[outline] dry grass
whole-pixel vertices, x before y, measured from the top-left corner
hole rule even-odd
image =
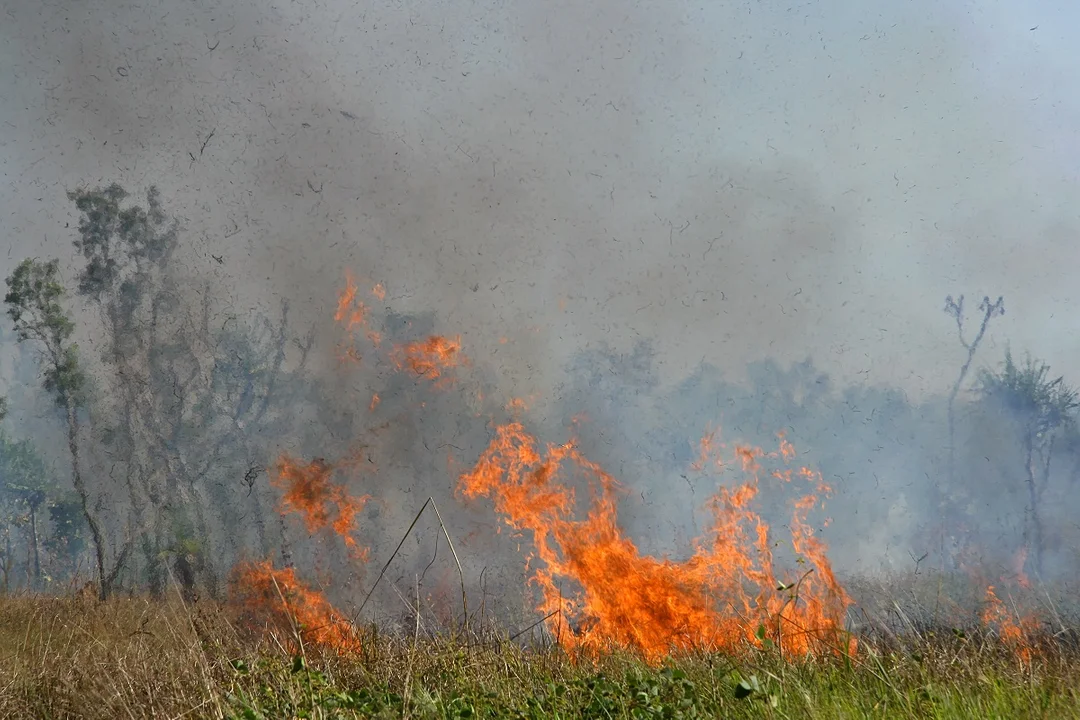
[[[785,662],[769,649],[752,651],[737,659],[703,652],[654,669],[618,652],[593,663],[573,663],[555,648],[527,650],[487,632],[483,638],[402,636],[387,636],[368,628],[358,651],[347,658],[305,647],[299,654],[288,647],[289,637],[243,629],[229,609],[203,602],[190,607],[179,601],[120,598],[101,604],[86,598],[0,598],[0,718],[340,717],[816,717],[965,717],[1080,717],[1080,650],[1056,637],[1040,637],[1032,662],[1020,662],[1013,648],[990,634],[928,631],[921,634],[885,634],[863,644],[857,656]]]

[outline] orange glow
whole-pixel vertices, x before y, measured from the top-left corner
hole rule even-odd
[[[385,300],[386,294],[385,288],[381,283],[377,283],[372,290],[372,294],[377,300],[381,301]]]
[[[369,404],[369,411],[373,413],[378,406],[381,400],[379,395],[376,391],[373,395]]]
[[[510,529],[531,531],[539,566],[532,569],[532,581],[543,595],[539,607],[554,635],[568,648],[591,654],[609,646],[631,648],[656,663],[673,651],[695,648],[734,651],[770,641],[787,655],[805,655],[812,652],[855,652],[855,642],[842,628],[845,612],[851,601],[835,579],[823,545],[804,520],[817,500],[810,494],[798,501],[791,526],[793,547],[805,569],[796,577],[779,584],[774,573],[768,526],[750,507],[758,491],[758,461],[763,451],[738,447],[735,454],[752,478],[741,486],[721,488],[708,504],[714,520],[709,535],[697,541],[694,556],[683,562],[643,556],[617,524],[615,495],[620,489],[615,479],[580,454],[573,442],[548,446],[543,453],[521,423],[514,422],[501,426],[474,468],[459,478],[459,489],[466,498],[491,497]],[[587,476],[593,501],[585,519],[574,519],[575,493],[558,479],[567,468]],[[556,580],[569,580],[581,590],[574,594]],[[784,459],[783,451],[769,456]]]

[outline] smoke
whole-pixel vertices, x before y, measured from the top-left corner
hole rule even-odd
[[[745,368],[767,357],[784,367],[809,356],[839,394],[849,385],[898,388],[912,402],[891,428],[866,430],[865,449],[887,436],[874,493],[853,482],[837,488],[839,507],[864,513],[848,532],[879,532],[863,550],[870,555],[912,533],[927,512],[925,475],[940,472],[941,416],[933,398],[952,382],[962,353],[940,301],[948,293],[1005,295],[1009,314],[994,322],[979,362],[995,361],[1007,339],[1065,369],[1080,353],[1069,309],[1074,288],[1065,269],[1075,257],[1075,154],[1065,118],[1076,115],[1075,73],[1060,11],[1024,4],[969,8],[925,1],[821,4],[556,2],[359,4],[337,0],[280,4],[229,2],[4,3],[1,206],[8,223],[9,267],[28,254],[73,259],[68,188],[117,180],[136,195],[153,183],[184,223],[184,270],[219,287],[218,319],[275,310],[287,297],[294,326],[319,328],[313,362],[334,392],[329,408],[300,408],[332,427],[339,447],[315,449],[319,436],[303,441],[313,453],[343,452],[370,430],[360,412],[387,376],[343,373],[336,361],[333,307],[346,267],[364,287],[384,283],[389,317],[430,322],[430,332],[460,334],[479,381],[434,402],[410,380],[383,395],[379,414],[398,429],[381,446],[381,469],[399,478],[380,490],[397,523],[446,477],[446,444],[468,463],[484,445],[482,418],[462,429],[461,408],[470,390],[481,386],[490,398],[533,397],[531,415],[552,434],[584,411],[587,448],[657,502],[640,507],[641,517],[665,513],[686,538],[685,496],[665,505],[663,496],[686,488],[670,460],[632,465],[668,421],[687,447],[662,449],[678,459],[712,421],[760,439],[786,427],[825,460],[823,433],[841,434],[843,397],[822,395],[800,423],[765,412],[752,427],[729,422],[735,408],[760,402],[757,391],[716,390],[728,407],[689,406],[687,385],[703,371],[754,384]],[[648,377],[625,382],[603,400],[584,381],[591,350],[631,355],[644,339],[651,351]],[[436,449],[423,472],[393,464],[423,447]],[[617,438],[588,440],[602,417]],[[640,396],[616,413],[610,404],[629,392]],[[862,483],[876,473],[848,462]],[[425,401],[424,419],[404,419]]]

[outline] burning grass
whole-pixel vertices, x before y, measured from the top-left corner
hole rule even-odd
[[[491,497],[511,528],[530,531],[540,564],[532,578],[544,598],[539,608],[565,647],[592,653],[607,647],[632,649],[654,663],[673,650],[719,649],[730,653],[769,642],[790,655],[828,652],[854,654],[857,643],[842,627],[850,599],[837,581],[820,542],[806,523],[805,514],[818,503],[814,493],[798,498],[790,525],[792,547],[805,570],[781,581],[774,568],[770,528],[753,508],[765,453],[754,448],[736,447],[731,457],[749,477],[744,483],[721,487],[708,503],[713,519],[710,533],[698,541],[694,555],[682,562],[644,556],[618,525],[616,505],[619,483],[570,444],[549,445],[543,453],[521,423],[514,422],[500,427],[474,469],[459,479],[465,497]],[[558,479],[567,466],[588,476],[593,501],[585,519],[576,518],[574,491]],[[803,467],[798,472],[774,470],[773,479],[790,484],[794,475],[811,482],[815,492],[828,492],[818,475]],[[723,469],[726,461],[714,455],[713,434],[702,442],[703,455]],[[778,452],[769,454],[772,460],[792,460],[795,452],[783,441]],[[568,580],[581,591],[568,595],[558,580]],[[567,620],[584,629],[573,630]]]
[[[777,647],[762,647],[741,655],[690,652],[652,666],[625,652],[603,653],[586,662],[575,662],[554,645],[523,647],[490,628],[465,636],[454,632],[389,635],[362,627],[349,652],[322,652],[316,644],[291,649],[278,633],[249,632],[232,606],[120,597],[103,604],[79,598],[0,598],[0,717],[140,718],[429,717],[866,717],[955,718],[984,717],[1075,717],[1080,710],[1080,650],[1048,639],[1029,663],[1018,664],[1010,644],[995,633],[901,635],[887,641],[864,640],[856,657],[830,655],[783,659]]]
[[[617,521],[620,484],[570,442],[542,446],[520,421],[495,425],[490,443],[473,468],[458,476],[458,490],[463,499],[490,500],[506,526],[524,537],[530,580],[538,598],[530,618],[513,635],[483,617],[459,618],[442,607],[422,607],[419,578],[405,603],[412,615],[408,634],[356,624],[297,568],[267,559],[235,567],[227,605],[117,598],[101,604],[82,598],[0,598],[0,716],[5,717],[588,717],[1062,717],[1080,714],[1080,650],[1060,620],[1052,628],[1019,609],[995,582],[979,582],[978,607],[964,623],[919,625],[892,594],[878,613],[863,613],[857,641],[850,622],[854,600],[840,583],[808,518],[830,491],[816,471],[793,464],[797,453],[782,437],[775,453],[740,445],[728,450],[711,431],[692,470],[711,478],[710,526],[683,561],[644,555]],[[278,512],[314,538],[344,545],[350,562],[335,575],[352,579],[368,558],[358,519],[369,497],[352,494],[341,474],[358,460],[304,462],[286,454],[276,464],[270,481],[280,494]],[[368,351],[435,390],[446,390],[469,364],[458,338],[433,337],[395,345],[380,357],[381,336],[369,327],[371,313],[349,275],[334,315],[350,338],[342,357],[360,363],[359,343],[366,338]],[[759,506],[762,494],[791,501],[784,558]],[[382,302],[386,290],[376,284],[370,295]],[[588,488],[588,502],[579,501],[575,490]],[[891,625],[893,608],[907,626]],[[375,411],[380,396],[374,391],[367,409]],[[462,572],[462,610],[467,595]]]

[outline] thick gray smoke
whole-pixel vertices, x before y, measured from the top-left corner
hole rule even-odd
[[[830,538],[850,568],[876,567],[883,553],[907,558],[928,508],[927,475],[940,472],[942,405],[964,353],[940,304],[947,293],[1005,295],[1009,313],[993,322],[979,362],[998,362],[1008,340],[1065,371],[1080,354],[1071,302],[1077,151],[1067,119],[1078,112],[1068,13],[1036,2],[969,6],[939,2],[719,3],[372,3],[140,2],[47,3],[8,1],[3,4],[0,203],[8,229],[5,274],[25,255],[73,257],[69,188],[117,181],[137,195],[154,183],[185,226],[183,264],[192,277],[217,282],[220,318],[275,310],[288,297],[296,327],[320,327],[312,362],[339,393],[323,416],[342,449],[365,432],[354,411],[365,408],[373,387],[336,369],[332,310],[347,267],[368,287],[384,283],[390,312],[430,320],[432,332],[460,335],[489,398],[530,397],[537,426],[556,433],[575,412],[614,424],[609,437],[585,443],[642,495],[634,526],[685,539],[695,531],[681,509],[701,492],[664,506],[665,493],[691,492],[676,470],[710,421],[760,442],[781,430],[844,478],[831,514],[861,518],[832,524]],[[436,441],[425,478],[401,471],[379,491],[399,522],[436,486],[453,484],[443,462],[450,443],[468,463],[484,444],[483,420],[462,431],[448,400],[423,399],[404,389],[384,397],[386,417],[400,419],[426,401],[425,421],[381,448],[409,453]],[[730,417],[764,400],[748,366],[768,358],[784,369],[808,356],[832,385],[797,422],[765,409],[745,428]],[[874,470],[863,459],[843,462],[848,385],[868,412],[903,406],[887,427],[874,427],[852,452],[878,452]],[[595,353],[630,354],[651,351],[639,377],[621,379],[606,401],[587,380]],[[639,461],[642,449],[670,452],[664,460]]]

